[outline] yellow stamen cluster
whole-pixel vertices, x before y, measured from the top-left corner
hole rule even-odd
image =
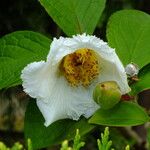
[[[60,65],[60,68],[63,73],[63,74],[67,80],[72,86],[76,86],[80,85],[84,86],[88,86],[94,78],[95,79],[99,74],[99,70],[100,70],[99,66],[99,62],[97,56],[97,55],[93,50],[85,48],[81,49],[76,50],[74,53],[73,53],[66,55],[63,59]]]

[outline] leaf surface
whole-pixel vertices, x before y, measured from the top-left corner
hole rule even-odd
[[[48,13],[52,18],[65,33],[70,36],[79,33],[83,33],[85,32],[89,34],[92,34],[99,20],[105,5],[105,0],[56,0],[40,0],[41,5],[45,8]]]
[[[140,71],[138,75],[139,81],[138,81],[131,85],[132,91],[130,91],[134,94],[138,94],[138,93],[143,91],[146,90],[150,89],[150,64],[146,65],[148,66],[143,67]]]
[[[149,121],[149,117],[143,109],[138,105],[134,103],[130,102],[121,102],[111,109],[107,110],[99,109],[92,117],[89,121],[89,123],[101,125],[112,126],[133,126],[137,125],[144,124],[144,123]]]
[[[32,62],[36,61],[45,60],[48,53],[51,40],[44,36],[38,33],[29,31],[18,31],[13,33],[12,33],[5,36],[0,39],[0,89],[5,88],[7,88],[16,85],[21,84],[21,78],[20,80],[21,71],[26,65]]]
[[[110,17],[107,28],[107,38],[110,46],[116,49],[116,51],[124,65],[126,65],[132,62],[135,63],[141,68],[149,63],[150,63],[150,43],[149,45],[150,37],[150,15],[147,14],[143,12],[135,10],[122,10],[115,13]]]

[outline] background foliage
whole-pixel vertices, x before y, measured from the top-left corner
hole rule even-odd
[[[44,59],[47,54],[51,37],[58,37],[65,34],[70,35],[83,32],[92,33],[106,40],[106,32],[107,34],[107,39],[110,45],[115,48],[121,59],[125,65],[132,61],[138,64],[141,70],[139,75],[140,81],[132,85],[133,93],[136,94],[142,91],[149,88],[148,79],[149,81],[149,57],[148,53],[150,48],[148,43],[150,38],[149,34],[150,30],[149,31],[150,20],[149,15],[138,11],[128,11],[126,10],[120,11],[114,14],[112,14],[118,10],[131,8],[135,8],[149,13],[150,2],[147,1],[121,0],[116,1],[114,0],[106,2],[105,10],[103,12],[105,1],[103,0],[95,0],[91,5],[90,0],[86,0],[86,5],[83,5],[84,1],[75,0],[74,2],[70,1],[40,0],[40,2],[28,0],[28,1],[5,1],[2,3],[0,11],[0,18],[2,22],[0,26],[0,36],[2,37],[0,40],[0,68],[1,66],[0,75],[0,89],[4,88],[6,89],[1,90],[2,95],[9,97],[10,102],[14,99],[10,95],[10,91],[15,91],[6,88],[20,84],[21,82],[20,77],[19,79],[20,72],[25,65],[33,61]],[[26,138],[30,137],[33,141],[33,148],[39,148],[61,142],[65,138],[71,139],[75,135],[71,132],[77,127],[80,129],[81,135],[94,129],[95,125],[89,125],[83,118],[79,123],[75,123],[72,121],[60,121],[46,129],[42,125],[43,119],[31,101],[27,110],[25,130]],[[99,119],[99,115],[107,115],[107,113],[102,111],[97,112],[91,119],[89,122],[97,124],[114,125],[116,119],[125,119],[128,114],[132,118],[128,121],[128,125],[137,125],[148,121],[148,118],[144,111],[140,107],[130,104],[129,103],[128,110],[122,114],[123,118],[113,115],[112,120],[105,121],[102,117],[102,120]],[[132,129],[124,128],[123,130],[127,131],[132,140],[127,141],[125,132],[117,133],[120,137],[116,144],[117,147],[120,140],[134,145],[133,147],[140,146],[144,149],[147,146],[142,146],[142,143],[146,142],[146,134],[141,138],[138,134],[142,132],[138,127],[138,133]],[[8,117],[9,122],[4,122],[7,124],[11,122],[10,115],[14,108],[11,108],[9,103],[5,102],[9,106],[7,107],[8,112],[4,109],[1,114],[9,114]],[[47,132],[54,132],[53,137],[44,137],[48,140],[38,140],[39,137],[48,136]],[[8,136],[12,131],[11,126],[7,132],[1,131],[3,134]],[[32,32],[28,31],[10,33],[18,30],[33,30]],[[126,107],[127,103],[126,105],[118,104],[121,106],[118,114],[122,111],[122,107]],[[119,128],[114,128],[112,135],[115,135]],[[141,60],[141,48],[144,52],[144,56]],[[61,129],[62,124],[67,123],[65,128]],[[142,99],[142,103],[146,102],[143,94]],[[120,144],[119,149],[124,148],[123,144]],[[97,136],[90,134],[91,139]],[[145,132],[147,127],[142,126]],[[45,7],[46,11],[40,6],[42,5]],[[95,129],[93,133],[95,134],[98,129]],[[46,10],[51,17],[51,18],[47,15]],[[108,21],[107,30],[105,28]],[[34,31],[39,32],[43,34],[33,32]],[[69,9],[71,5],[73,9]],[[128,53],[124,52],[128,49]],[[137,100],[141,102],[141,98]],[[31,118],[35,118],[34,122]],[[40,128],[41,132],[37,132]],[[103,127],[99,126],[100,130]],[[3,136],[0,139],[4,140]],[[120,108],[118,105],[116,109]],[[113,109],[109,111],[112,113]],[[101,122],[106,121],[105,124]],[[97,115],[98,113],[98,120],[97,121]],[[5,8],[8,8],[6,12]],[[2,102],[4,97],[2,96]],[[121,124],[117,124],[119,127]],[[60,26],[59,28],[56,23]]]

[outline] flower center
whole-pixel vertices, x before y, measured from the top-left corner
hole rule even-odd
[[[94,78],[95,79],[99,74],[99,69],[100,71],[99,64],[99,63],[97,55],[93,50],[85,48],[84,48],[76,50],[74,53],[73,53],[66,55],[63,59],[60,65],[60,68],[63,73],[63,74],[67,80],[72,86],[76,86],[80,85],[84,86],[88,86]]]

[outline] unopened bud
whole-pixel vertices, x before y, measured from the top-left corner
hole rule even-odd
[[[93,95],[93,97],[96,103],[98,103],[101,107],[101,108],[105,109],[109,109],[116,105],[120,100],[121,98],[121,92],[116,82],[112,81],[107,81],[109,82],[105,82],[98,84],[94,90]]]
[[[125,71],[128,76],[131,77],[138,75],[139,71],[139,67],[135,64],[133,63],[128,64],[125,68]]]

